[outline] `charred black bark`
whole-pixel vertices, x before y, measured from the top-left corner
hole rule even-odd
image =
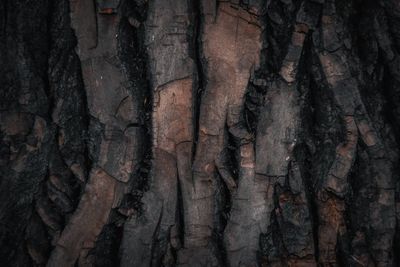
[[[171,0],[57,0],[53,1],[3,0],[0,6],[0,266],[398,266],[400,249],[400,170],[399,166],[400,114],[400,5],[397,0],[271,0],[267,1]]]

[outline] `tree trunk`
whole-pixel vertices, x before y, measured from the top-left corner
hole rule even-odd
[[[103,0],[3,0],[0,4],[0,222],[0,264],[4,266],[264,266],[400,266],[400,172],[399,165],[400,120],[400,4],[397,0]]]

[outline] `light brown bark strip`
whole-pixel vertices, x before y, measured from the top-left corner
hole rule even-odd
[[[115,188],[117,181],[106,173],[101,168],[97,168],[91,171],[89,180],[84,193],[77,208],[65,229],[63,230],[62,234],[55,247],[47,264],[48,267],[57,266],[73,266],[81,254],[83,257],[82,262],[84,262],[88,251],[94,247],[96,240],[102,229],[103,225],[107,223],[108,218],[114,199]],[[79,266],[85,266],[90,265],[90,263],[86,263]]]
[[[233,3],[221,2],[215,5],[215,1],[203,1],[202,5],[205,16],[202,35],[203,55],[206,61],[205,69],[207,82],[200,109],[199,136],[193,168],[193,186],[187,194],[191,196],[188,208],[185,211],[185,234],[184,243],[185,249],[181,254],[181,262],[188,266],[201,266],[205,264],[216,266],[218,261],[213,253],[212,236],[214,225],[216,178],[216,163],[225,143],[224,130],[239,123],[241,110],[244,102],[244,96],[251,73],[259,63],[261,44],[260,39],[261,31],[258,18],[247,10]],[[190,258],[193,254],[198,254],[196,257]],[[199,253],[194,251],[204,251]]]
[[[94,123],[98,123],[104,130],[98,143],[99,151],[95,156],[94,168],[91,172],[87,186],[77,209],[61,235],[60,239],[49,260],[48,266],[72,266],[79,257],[79,266],[94,264],[87,258],[89,250],[93,248],[96,240],[103,227],[107,222],[111,209],[119,204],[127,187],[131,175],[140,159],[140,151],[137,139],[141,133],[140,128],[129,126],[138,122],[138,99],[133,98],[126,75],[122,68],[122,64],[118,54],[117,39],[121,17],[118,13],[119,1],[112,1],[105,4],[99,0],[95,6],[92,0],[71,1],[72,9],[72,24],[78,38],[78,52],[82,65],[82,73],[84,81],[89,111]],[[110,8],[113,12],[105,14],[104,10]],[[118,183],[118,190],[115,189]]]

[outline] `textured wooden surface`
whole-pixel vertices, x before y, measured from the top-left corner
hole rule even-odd
[[[0,266],[238,266],[389,266],[399,266],[400,230],[400,182],[399,157],[400,127],[400,6],[398,0],[229,0],[55,0],[51,1],[3,0],[0,6]]]

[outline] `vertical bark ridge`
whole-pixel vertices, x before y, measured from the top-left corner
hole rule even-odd
[[[335,102],[339,107],[341,111],[341,117],[344,128],[345,136],[343,142],[337,145],[336,150],[336,154],[329,169],[328,169],[317,190],[317,201],[319,220],[318,236],[319,254],[319,262],[326,265],[338,265],[337,258],[337,251],[340,244],[345,244],[348,240],[344,239],[347,233],[347,231],[344,212],[346,208],[344,198],[349,189],[348,178],[350,170],[354,162],[358,140],[358,131],[355,120],[355,110],[358,103],[355,103],[358,93],[358,84],[351,74],[346,61],[348,57],[346,53],[346,48],[340,38],[335,31],[335,27],[342,27],[336,13],[334,1],[326,1],[321,21],[321,39],[322,50],[319,54],[319,58],[328,87],[332,92]],[[319,39],[316,36],[314,41]]]
[[[149,74],[151,81],[153,99],[152,122],[152,150],[153,154],[150,187],[142,199],[143,205],[143,214],[130,218],[125,227],[126,238],[124,242],[122,266],[157,266],[161,264],[165,266],[171,266],[176,262],[172,253],[180,247],[178,217],[178,183],[180,183],[182,193],[183,208],[186,209],[188,198],[187,192],[191,182],[191,160],[194,124],[193,93],[196,72],[194,63],[189,52],[189,47],[192,37],[189,30],[192,24],[193,15],[190,11],[191,5],[190,1],[159,1],[149,3],[148,12],[145,29],[145,42],[148,49]]]
[[[124,195],[128,192],[132,174],[137,170],[138,164],[141,159],[141,150],[138,142],[142,134],[142,130],[140,126],[139,109],[142,101],[128,80],[128,75],[118,52],[118,36],[120,32],[121,14],[119,14],[119,1],[104,2],[100,1],[81,0],[71,2],[72,6],[71,10],[72,24],[78,39],[78,54],[82,63],[82,73],[85,86],[92,127],[97,127],[100,133],[90,132],[94,140],[96,149],[91,151],[92,165],[87,184],[78,206],[61,235],[47,265],[52,266],[63,265],[71,267],[79,257],[79,266],[93,265],[93,259],[89,255],[89,251],[94,248],[97,238],[104,226],[108,222],[111,209],[119,206]]]
[[[376,197],[369,200],[369,211],[368,215],[370,220],[367,233],[361,233],[354,240],[361,239],[365,236],[375,236],[379,233],[381,242],[368,244],[371,256],[377,266],[390,266],[392,262],[391,252],[395,228],[395,216],[390,216],[385,223],[376,221],[385,212],[395,211],[393,173],[391,150],[386,149],[374,120],[375,114],[368,112],[360,91],[365,85],[357,80],[349,67],[351,61],[350,56],[351,41],[346,40],[344,36],[340,36],[335,32],[334,27],[343,27],[343,21],[335,11],[335,1],[330,1],[326,5],[322,19],[322,29],[320,39],[323,49],[319,53],[319,57],[326,81],[334,96],[336,103],[340,108],[346,134],[344,142],[339,144],[336,150],[336,156],[326,176],[323,180],[318,192],[319,222],[319,259],[322,264],[339,265],[339,255],[347,255],[349,243],[348,234],[348,226],[345,221],[345,213],[348,207],[345,200],[350,190],[348,180],[349,174],[357,154],[357,145],[362,140],[367,157],[372,157],[369,161],[371,165],[371,171],[369,175],[372,183],[376,183]],[[341,262],[348,262],[348,256],[341,256]],[[364,255],[361,259],[368,264],[368,256]],[[353,262],[361,262],[354,256],[350,256]],[[343,254],[337,254],[339,244],[339,249]]]
[[[298,77],[305,40],[309,30],[314,28],[318,19],[320,6],[315,3],[304,1],[296,12],[291,39],[288,40],[286,51],[279,67],[276,68],[278,73],[270,72],[270,81],[268,85],[265,100],[260,109],[256,137],[256,179],[255,188],[260,188],[269,191],[261,192],[260,198],[264,197],[262,217],[259,221],[263,223],[257,230],[257,235],[269,233],[268,229],[273,223],[280,234],[276,233],[271,245],[278,251],[274,253],[267,253],[267,263],[276,266],[284,265],[303,266],[311,266],[316,265],[314,254],[313,233],[308,201],[305,193],[304,178],[301,173],[298,160],[295,156],[294,151],[298,145],[304,142],[301,132],[301,113],[300,84]],[[296,233],[297,239],[285,234],[290,229],[291,233]]]
[[[213,235],[216,219],[217,184],[217,165],[221,168],[219,173],[224,173],[222,164],[217,164],[227,142],[225,130],[229,130],[232,135],[242,134],[244,130],[240,123],[240,116],[244,101],[244,97],[250,76],[259,64],[261,44],[261,26],[258,17],[261,10],[260,3],[255,2],[248,7],[241,6],[234,2],[228,3],[213,1],[208,2],[202,1],[202,13],[204,17],[201,36],[202,51],[205,62],[204,73],[207,79],[202,97],[200,111],[198,141],[193,166],[193,184],[190,190],[191,200],[184,217],[185,223],[184,249],[181,253],[180,264],[187,266],[218,266],[221,259],[216,258],[216,244]],[[228,186],[232,186],[232,180],[228,178]],[[222,175],[224,179],[230,175]]]

